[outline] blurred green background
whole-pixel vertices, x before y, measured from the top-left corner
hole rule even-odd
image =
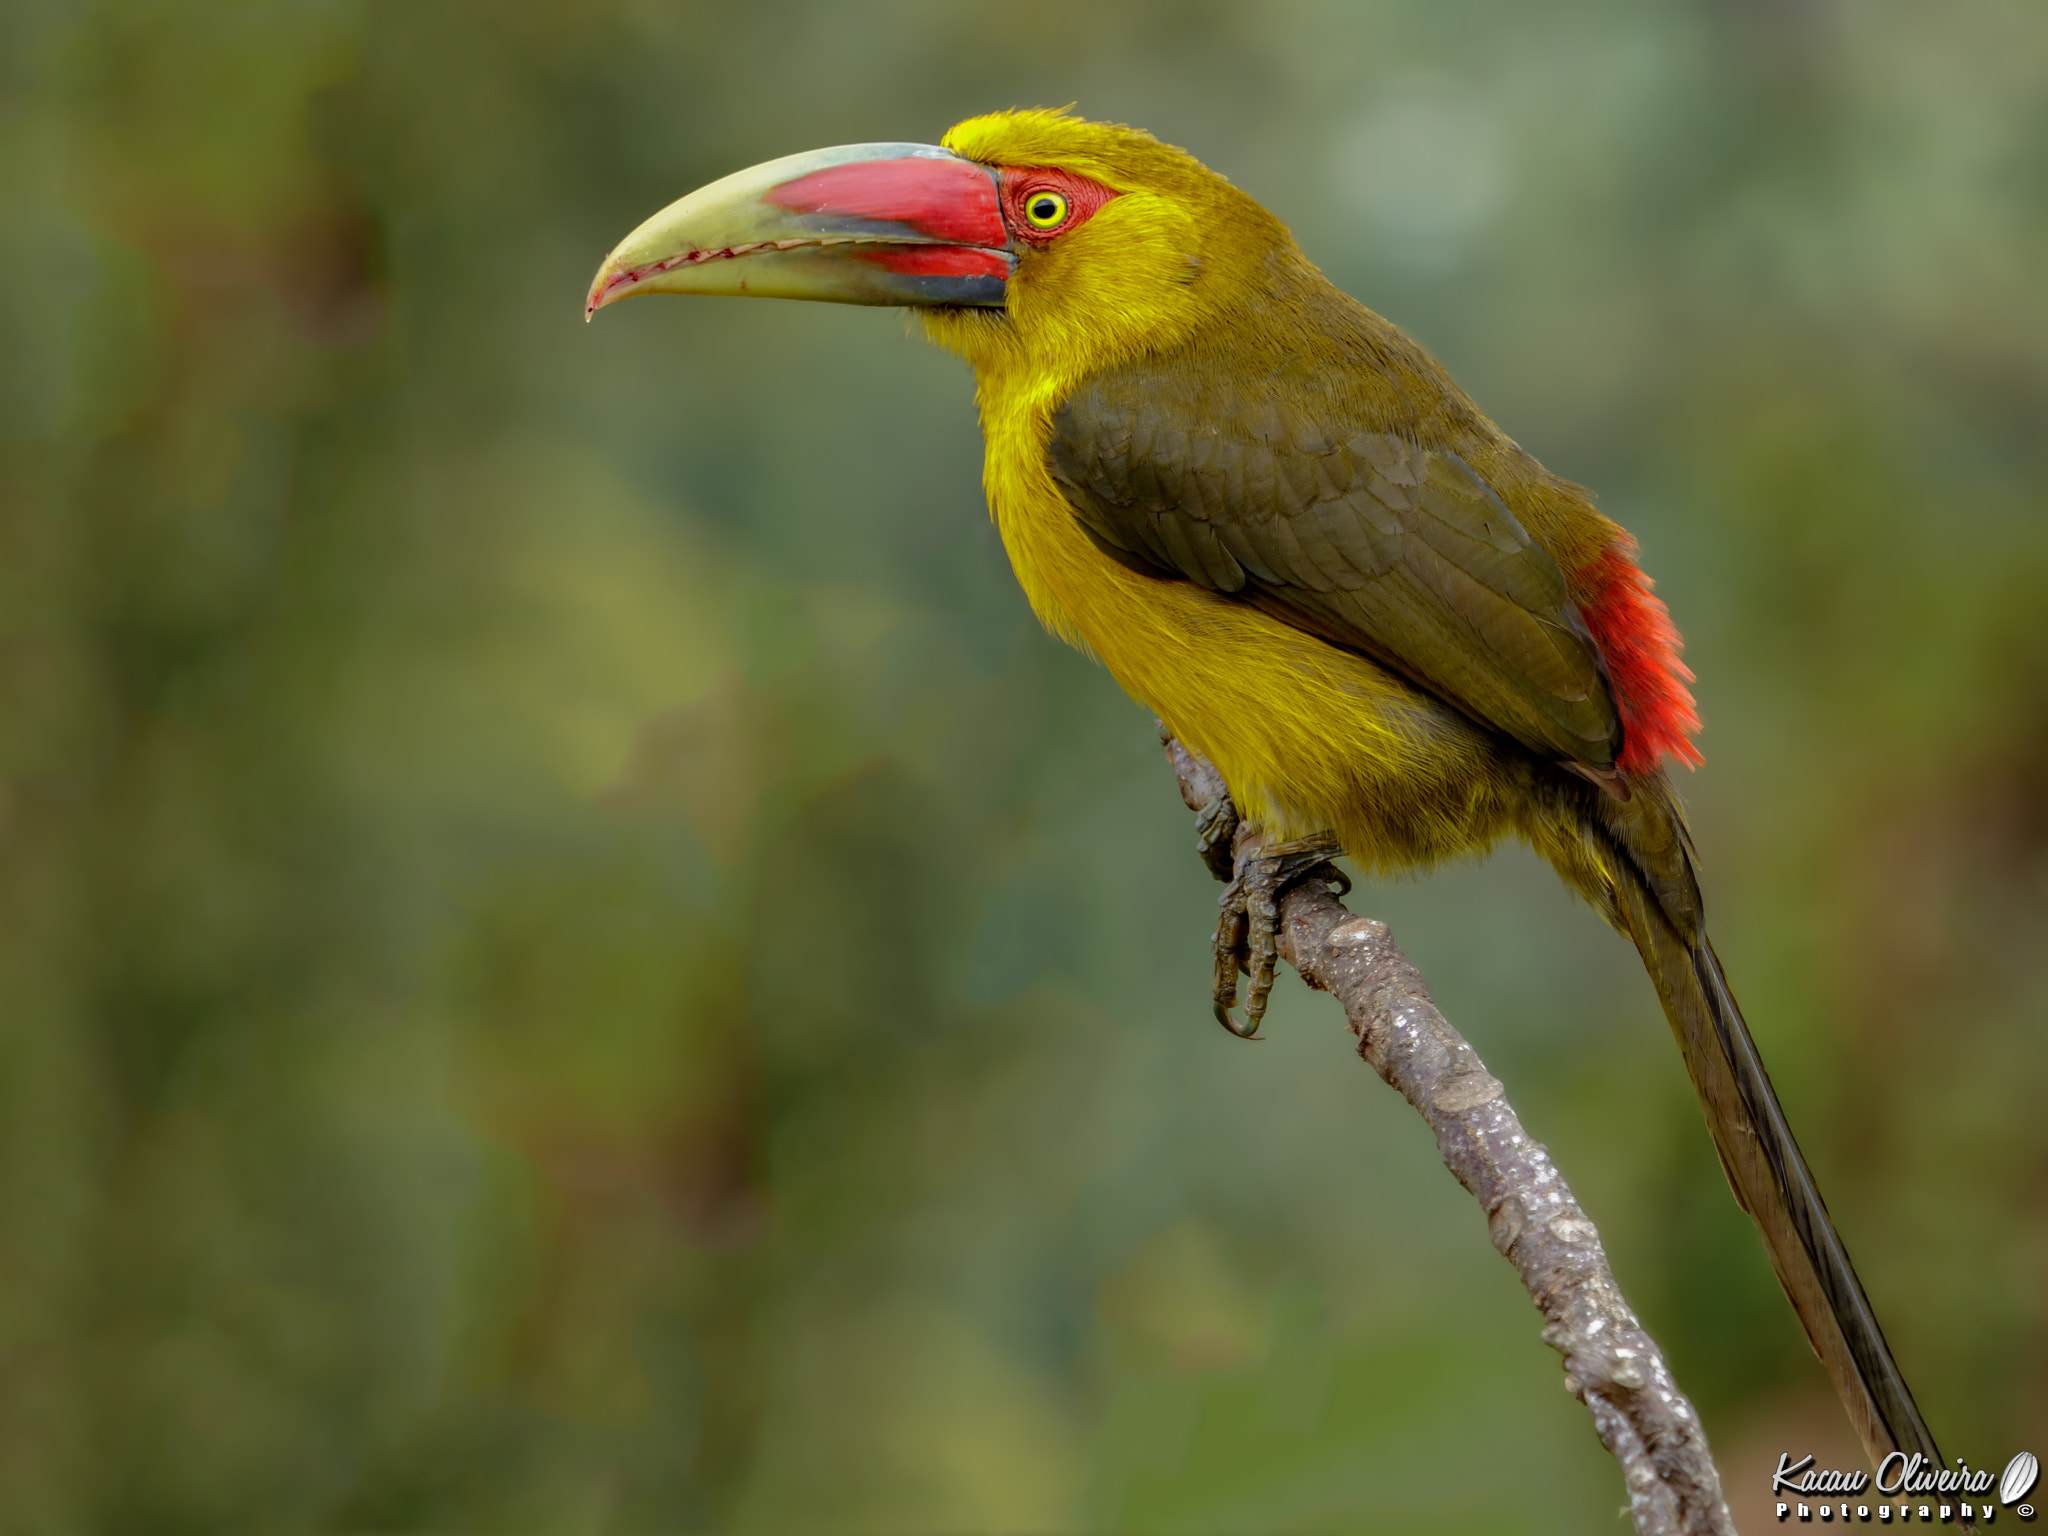
[[[935,137],[972,111],[1065,101],[1182,143],[1274,208],[1336,280],[1421,336],[1511,433],[1634,529],[1690,644],[1709,764],[1689,780],[1719,944],[1903,1361],[1950,1452],[1995,1467],[2048,1429],[2048,11],[2031,2],[1164,0],[357,2],[7,0],[0,12],[0,1531],[1621,1531],[1623,1493],[1516,1284],[1413,1115],[1351,1058],[1332,1006],[1286,980],[1264,1046],[1228,1039],[1204,1002],[1211,886],[1144,712],[1033,626],[984,515],[969,377],[885,311],[667,299],[581,321],[584,284],[611,243],[660,204],[733,168],[824,143]],[[1600,1221],[1624,1284],[1704,1410],[1739,1512],[1756,1510],[1780,1449],[1853,1465],[1849,1434],[1721,1177],[1653,997],[1630,952],[1524,853],[1361,892],[1353,905],[1387,917]]]

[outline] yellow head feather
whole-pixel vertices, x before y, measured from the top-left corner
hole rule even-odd
[[[1058,110],[1005,111],[968,119],[946,133],[944,147],[990,167],[1053,168],[1095,180],[1119,193],[1085,224],[1020,256],[1004,311],[926,311],[921,315],[929,337],[965,357],[983,378],[1025,369],[1041,387],[1064,387],[1095,372],[1174,345],[1242,303],[1277,252],[1300,260],[1287,229],[1256,203],[1184,151],[1127,126],[1087,121]]]

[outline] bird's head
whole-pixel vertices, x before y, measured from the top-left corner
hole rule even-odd
[[[649,293],[749,295],[916,307],[930,336],[985,372],[1015,364],[1067,380],[1172,345],[1261,288],[1275,261],[1294,253],[1289,233],[1259,205],[1187,154],[1133,129],[1036,109],[979,116],[952,128],[941,145],[867,144],[809,152],[754,167],[694,192],[642,223],[606,260],[588,293],[587,315],[622,298]]]

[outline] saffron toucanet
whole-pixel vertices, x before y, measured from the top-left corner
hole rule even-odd
[[[1190,156],[1141,132],[1046,111],[1010,111],[964,121],[939,146],[867,143],[794,156],[744,171],[683,198],[638,227],[602,264],[585,313],[642,293],[748,294],[915,307],[930,338],[972,365],[985,441],[986,493],[1005,548],[1033,608],[1049,629],[1092,653],[1179,738],[1219,768],[1238,810],[1270,838],[1226,911],[1218,1012],[1233,1029],[1238,935],[1279,881],[1322,869],[1339,849],[1368,870],[1414,870],[1518,835],[1637,947],[1664,1004],[1731,1183],[1874,1463],[1895,1449],[1943,1464],[1816,1188],[1706,934],[1692,842],[1663,760],[1700,761],[1689,737],[1698,727],[1676,631],[1635,560],[1631,537],[1495,427],[1415,340],[1330,284],[1265,208]],[[1251,1032],[1273,972],[1271,925],[1250,922]]]

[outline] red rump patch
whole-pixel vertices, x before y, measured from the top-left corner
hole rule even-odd
[[[1617,766],[1629,774],[1653,772],[1667,753],[1694,767],[1704,759],[1689,737],[1701,727],[1688,686],[1695,676],[1678,658],[1683,642],[1663,602],[1652,594],[1653,583],[1633,561],[1634,541],[1624,533],[1601,557],[1579,573],[1578,580],[1591,595],[1580,611],[1605,661],[1624,730],[1623,749]]]
[[[995,185],[986,169],[964,160],[929,157],[908,157],[884,160],[859,160],[825,168],[773,188],[765,200],[792,212],[903,224],[931,239],[1001,249],[1007,244],[1007,235],[997,202]]]
[[[1082,225],[1119,192],[1085,177],[1054,168],[1003,168],[1000,173],[1002,208],[1012,236],[1028,244],[1043,244]],[[1042,192],[1053,192],[1065,201],[1066,213],[1060,223],[1048,228],[1038,228],[1025,211],[1032,195]]]

